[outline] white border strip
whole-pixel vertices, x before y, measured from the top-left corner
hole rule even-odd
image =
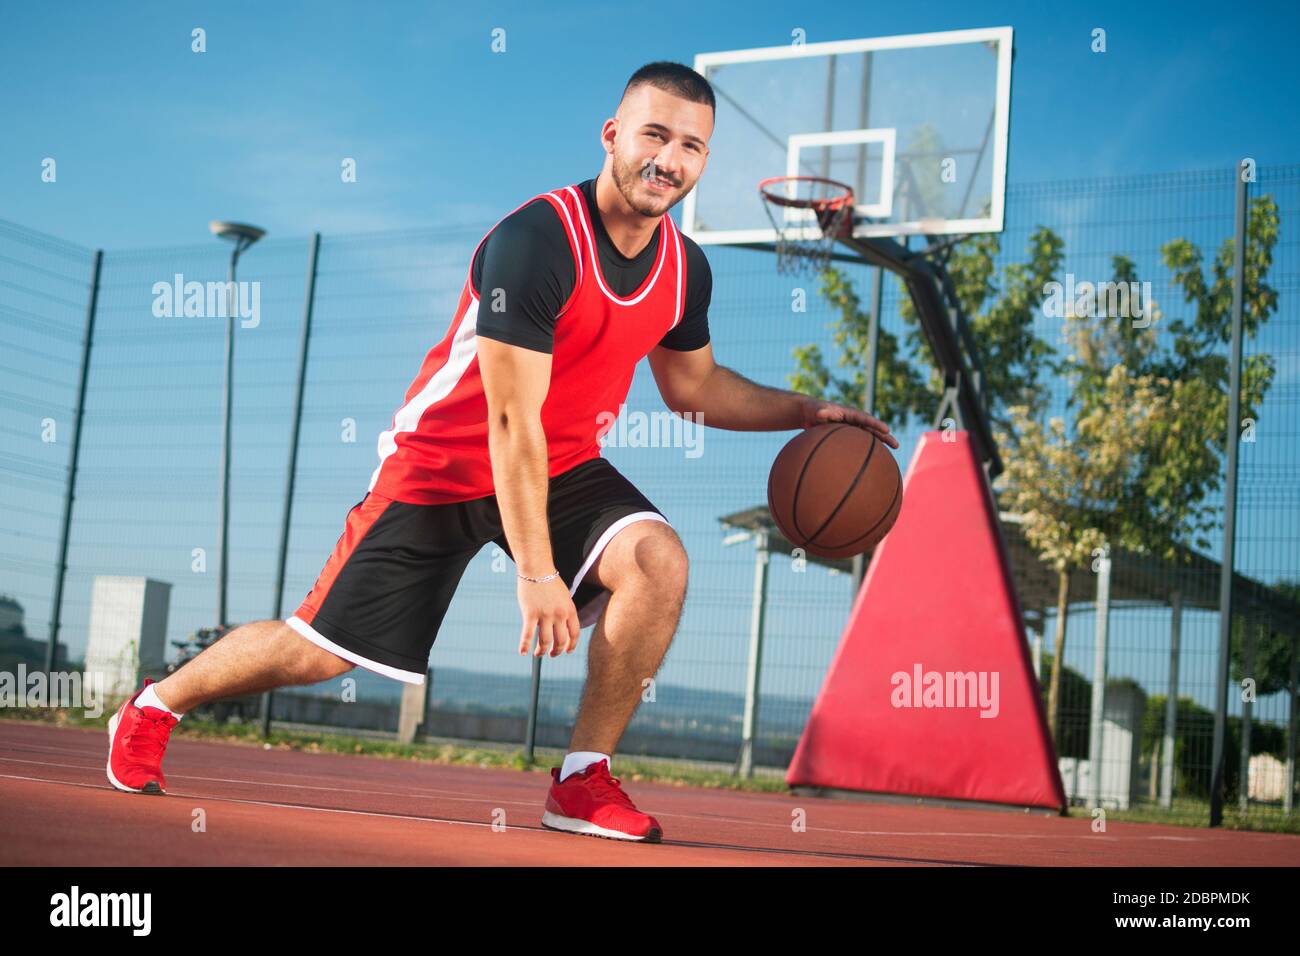
[[[695,67],[698,73],[700,66],[789,59],[881,50],[904,49],[994,41],[1010,43],[1013,27],[997,27],[868,38],[797,45],[791,44],[768,47],[696,54]]]
[[[286,623],[300,635],[314,644],[346,660],[387,677],[417,685],[425,683],[425,674],[405,671],[391,666],[372,661],[327,639],[306,622],[295,615],[287,619]]]
[[[869,237],[915,235],[943,235],[998,231],[1002,229],[1000,219],[996,226],[990,225],[994,220],[990,219],[929,220],[901,223],[880,223],[862,224],[854,229],[854,237]],[[760,243],[773,243],[776,238],[772,229],[762,229],[732,230],[697,233],[689,236],[699,245]],[[1000,208],[1000,203],[995,198],[994,208]],[[811,233],[803,238],[816,238]]]
[[[639,520],[656,520],[671,525],[665,517],[657,512],[642,511],[633,513],[619,519],[603,532],[576,575],[570,590],[571,597],[575,595],[578,588],[594,563],[615,535],[625,527]],[[579,627],[586,627],[595,623],[608,601],[610,593],[607,589],[579,610]]]

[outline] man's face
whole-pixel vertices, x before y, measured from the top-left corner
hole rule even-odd
[[[667,212],[693,188],[704,170],[708,154],[707,142],[713,127],[713,112],[707,104],[693,102],[643,83],[627,94],[613,120],[607,121],[602,133],[602,140],[610,152],[613,181],[630,207],[646,217],[658,218]]]

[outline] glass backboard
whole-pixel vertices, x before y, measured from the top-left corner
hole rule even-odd
[[[996,28],[818,43],[700,54],[693,66],[711,82],[718,102],[706,171],[683,205],[684,231],[699,243],[767,243],[777,239],[757,189],[759,181],[772,176],[818,176],[849,184],[855,195],[853,235],[860,237],[1001,231],[1006,172],[1013,29]],[[793,209],[787,216],[810,216]]]

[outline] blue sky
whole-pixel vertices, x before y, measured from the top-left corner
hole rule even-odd
[[[1268,167],[1300,159],[1293,43],[1300,20],[1290,5],[954,3],[901,4],[819,3],[496,4],[171,3],[24,5],[6,9],[1,37],[0,217],[91,247],[114,251],[182,246],[187,271],[221,277],[225,251],[206,232],[210,218],[245,219],[271,234],[240,266],[280,295],[261,337],[241,337],[236,420],[234,548],[244,548],[231,599],[240,620],[265,615],[274,534],[253,539],[254,529],[278,522],[284,420],[307,234],[318,229],[330,240],[374,230],[487,226],[535,192],[595,175],[603,158],[596,137],[631,71],[649,60],[690,60],[698,52],[783,44],[801,27],[809,42],[1001,25],[1016,29],[1009,178],[1014,183],[1229,167],[1245,155]],[[105,503],[116,493],[125,507],[155,511],[169,533],[187,521],[212,528],[213,444],[184,464],[206,475],[198,504],[167,498],[168,475],[157,476],[159,501],[144,496],[118,450],[151,446],[114,412],[135,402],[137,423],[150,418],[149,390],[191,381],[194,419],[209,440],[220,419],[216,327],[156,353],[173,363],[140,383],[114,370],[92,380],[91,407],[120,431],[99,430],[87,451],[87,498],[74,536],[73,567],[153,574],[178,582],[172,638],[209,621],[210,587],[183,584],[191,540],[183,535],[125,541]],[[461,231],[444,276],[409,276],[421,298],[409,308],[432,324],[385,340],[404,351],[357,360],[343,304],[319,354],[349,365],[353,406],[309,387],[309,404],[328,431],[342,415],[356,415],[362,436],[341,461],[337,439],[308,431],[304,438],[319,493],[299,507],[288,591],[305,594],[374,465],[373,440],[398,402],[425,348],[440,336],[476,235]],[[742,673],[752,552],[746,545],[720,554],[713,519],[728,508],[703,496],[726,482],[677,489],[635,451],[609,454],[664,510],[698,510],[701,537],[687,542],[703,580],[670,658],[674,680],[733,689]],[[756,288],[789,298],[755,258],[736,267],[716,288],[713,321],[720,359],[769,384],[780,384],[790,353],[785,339],[747,339],[754,317],[740,314]],[[811,601],[820,601],[812,653],[774,642],[769,673],[788,662],[780,687],[797,694],[815,688],[849,603],[845,580],[819,578],[815,589],[786,576],[773,585],[793,597],[770,619],[773,632],[801,633]],[[711,465],[748,468],[744,505],[759,503],[765,466],[789,435],[735,437],[713,431]],[[486,665],[481,634],[440,636],[434,662],[517,670],[505,639]],[[485,551],[463,593],[493,596],[494,627],[508,638],[518,616],[506,581],[491,576]],[[139,284],[113,293],[127,324],[147,315],[124,305],[140,299],[163,255],[117,256],[112,274]],[[1091,624],[1086,614],[1073,625],[1070,664],[1089,672]],[[81,578],[67,622],[75,652],[83,645],[88,582]],[[42,562],[53,552],[51,532],[21,526],[16,538],[31,535]],[[660,407],[642,371],[630,400],[643,410]],[[126,335],[100,348],[105,360],[140,346]],[[38,637],[49,606],[38,597],[27,603]],[[339,161],[356,157],[360,181],[341,184]],[[192,28],[206,29],[208,53],[190,52]],[[58,162],[58,182],[41,183],[43,158]],[[1091,52],[1091,30],[1106,29],[1107,53]],[[65,317],[74,343],[81,315],[74,302]],[[506,53],[490,50],[494,28],[506,30]],[[1212,639],[1212,622],[1188,623],[1205,643]],[[791,334],[775,310],[762,327]],[[464,606],[448,619],[484,623]],[[27,459],[50,453],[32,438]],[[321,294],[354,292],[342,281]],[[906,466],[913,432],[897,457]],[[1141,663],[1158,679],[1160,660]],[[33,580],[49,581],[45,563]]]
[[[654,58],[690,61],[696,52],[786,44],[794,27],[803,28],[809,42],[1010,24],[1017,31],[1009,175],[1011,182],[1213,167],[1251,154],[1262,164],[1292,161],[1300,154],[1300,124],[1291,123],[1296,85],[1290,44],[1298,26],[1294,4],[1252,4],[1238,16],[1222,4],[1042,3],[705,3],[657,2],[650,18],[618,3],[321,3],[82,3],[10,5],[0,37],[0,108],[7,130],[0,147],[0,215],[89,246],[117,248],[204,241],[209,218],[246,218],[281,236],[362,231],[494,218],[541,189],[582,179],[600,168],[597,132],[633,69]],[[344,155],[358,158],[359,183],[341,185],[337,166]],[[40,182],[40,161],[49,155],[58,161],[58,184]],[[206,29],[208,53],[190,52],[190,30]],[[1107,30],[1107,53],[1091,53],[1091,30]],[[506,53],[491,52],[491,30],[505,29]]]

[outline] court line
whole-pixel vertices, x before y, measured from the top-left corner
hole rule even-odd
[[[226,797],[207,796],[202,799],[270,808],[351,815],[425,823],[493,829],[495,833],[509,830],[546,835],[556,832],[540,826],[485,823],[444,818],[398,814],[388,812],[333,808]],[[765,847],[750,847],[722,844],[700,844],[681,841],[666,841],[659,846],[674,846],[697,849],[719,849],[740,852],[780,855],[795,855],[829,859],[899,861],[898,858],[840,853],[832,851],[799,850]],[[0,779],[10,779],[75,787],[116,793],[110,786],[64,781],[51,781],[38,778],[0,773]],[[920,861],[932,865],[965,865],[941,861]],[[172,792],[171,796],[194,798],[198,796]],[[559,836],[572,836],[555,833]]]
[[[1133,835],[1049,833],[1022,833],[966,831],[930,831],[864,830],[817,826],[808,826],[804,832],[836,835],[878,837],[963,838],[1035,840],[1057,840],[1076,836],[1098,842],[1119,842],[1137,840],[1156,840],[1203,843],[1215,843],[1213,836],[1141,834]],[[405,797],[435,796],[460,802],[491,804],[495,806],[535,807],[545,799],[503,800],[488,796],[476,796],[469,792],[432,789],[396,791],[324,786],[270,781],[215,777],[190,774],[168,774],[170,779],[343,793]],[[714,815],[655,810],[655,817],[707,823],[712,822],[728,823],[740,826],[788,829],[789,823]],[[101,769],[99,764],[86,766],[11,758],[0,755],[2,761],[79,770],[96,771]],[[170,790],[169,795],[180,795],[176,790]],[[208,795],[215,799],[227,799],[216,795]],[[46,782],[65,783],[47,778]],[[1170,826],[1166,824],[1152,823],[1157,826]],[[1270,834],[1257,834],[1265,838]]]
[[[326,786],[270,781],[215,777],[193,774],[167,773],[168,779],[226,783],[241,785],[311,790],[330,792],[407,797],[436,796],[442,798],[460,800],[466,802],[504,802],[488,797],[475,797],[464,791],[447,791],[432,789],[412,791],[394,791]],[[0,763],[9,762],[67,769],[91,771],[102,770],[102,764],[80,765],[6,757],[0,754]],[[520,805],[534,805],[541,801],[503,801]],[[66,782],[50,780],[49,782]]]
[[[349,809],[315,807],[306,805],[250,800],[240,798],[211,795],[189,794],[177,791],[168,791],[168,796],[196,800],[205,800],[311,811],[372,816],[386,818],[477,827],[492,827],[494,824],[441,818],[398,814],[382,811],[368,811]],[[62,781],[0,773],[0,778],[75,787],[113,793],[120,792],[106,783],[102,785],[71,781]],[[532,830],[541,829],[505,824],[506,829]]]

